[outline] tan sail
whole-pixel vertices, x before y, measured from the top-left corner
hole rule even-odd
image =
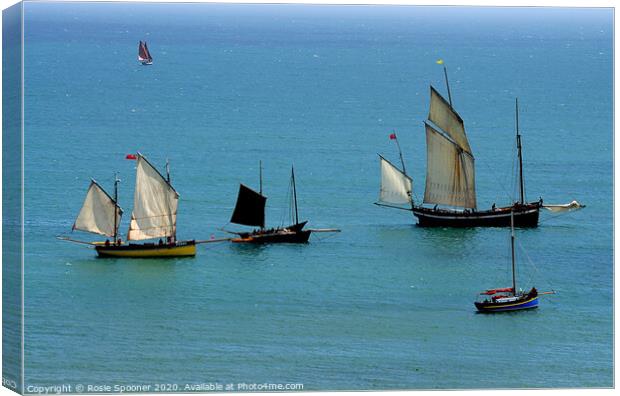
[[[447,101],[431,86],[430,110],[429,111],[428,119],[444,131],[459,146],[465,151],[473,155],[465,131],[463,121],[459,115],[455,112]]]
[[[179,195],[169,183],[142,155],[138,153],[136,181],[134,199],[134,206],[128,234],[128,240],[139,240],[175,236],[176,232],[176,222],[178,201]]]
[[[427,170],[424,203],[438,204],[468,208],[476,208],[474,159],[472,155],[464,151],[456,144],[426,123],[427,157]]]
[[[83,205],[73,226],[73,230],[79,230],[112,237],[115,236],[122,216],[122,210],[108,194],[100,187],[98,183],[92,180],[86,195]]]
[[[384,158],[380,156],[381,178],[381,185],[379,199],[380,202],[392,204],[411,204],[412,183],[412,179]]]

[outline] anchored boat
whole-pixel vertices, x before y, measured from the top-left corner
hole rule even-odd
[[[176,241],[176,220],[179,195],[171,185],[168,171],[166,179],[142,154],[128,155],[127,158],[137,160],[134,205],[126,243],[120,239],[118,233],[122,210],[117,203],[119,178],[115,179],[115,189],[114,198],[110,197],[96,181],[92,181],[79,214],[72,229],[113,237],[112,241],[98,242],[93,243],[74,240],[63,237],[59,239],[92,245],[100,257],[121,257],[142,258],[153,257],[194,256],[196,252],[196,240]],[[154,240],[160,238],[157,242],[133,243],[129,241]]]
[[[153,59],[148,49],[148,47],[146,41],[140,41],[139,43],[138,54],[138,61],[143,65],[152,65],[153,61]]]
[[[514,216],[511,215],[511,240],[512,274],[512,287],[492,289],[481,292],[479,296],[484,296],[479,300],[474,303],[478,311],[486,313],[522,310],[538,308],[538,299],[539,293],[535,287],[526,292],[522,290],[517,291],[515,261],[515,243],[514,220]],[[545,292],[540,294],[553,294],[556,292]]]
[[[299,222],[294,169],[291,167],[291,177],[292,199],[291,205],[294,210],[294,223],[285,227],[280,227],[265,229],[265,209],[267,197],[262,194],[262,162],[259,166],[260,182],[260,191],[257,192],[242,184],[240,186],[236,205],[231,218],[230,222],[236,224],[260,227],[250,232],[232,232],[239,236],[230,240],[235,243],[250,243],[254,244],[273,243],[303,243],[307,242],[311,234],[312,230],[303,230],[308,221]]]
[[[508,227],[512,213],[516,227],[537,227],[540,209],[543,205],[542,198],[538,201],[526,202],[523,175],[521,136],[518,125],[518,101],[516,105],[517,116],[516,123],[516,142],[518,153],[519,174],[519,200],[508,206],[496,208],[494,203],[491,209],[478,210],[476,198],[474,156],[466,135],[463,120],[452,106],[451,97],[449,101],[443,98],[436,89],[430,86],[430,107],[428,119],[425,123],[427,155],[426,180],[424,198],[422,204],[416,204],[412,197],[412,180],[405,170],[402,153],[398,144],[402,166],[402,170],[380,155],[381,177],[381,190],[378,205],[410,210],[418,220],[418,225],[425,227]],[[398,143],[396,133],[391,133],[390,138]],[[444,68],[449,96],[450,94],[446,69]]]
[[[304,229],[308,221],[299,221],[296,184],[295,179],[294,168],[291,167],[290,189],[291,193],[291,201],[289,206],[292,225],[265,229],[265,209],[267,197],[262,194],[262,161],[259,165],[259,172],[260,186],[259,193],[242,184],[240,186],[236,205],[233,212],[230,222],[237,224],[249,226],[260,227],[249,232],[245,232],[225,231],[239,236],[230,240],[234,243],[247,243],[254,244],[277,243],[307,243],[312,232],[319,233],[327,233],[340,232],[340,230],[334,228],[318,229]]]

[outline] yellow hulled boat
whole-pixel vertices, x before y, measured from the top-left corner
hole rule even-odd
[[[127,158],[137,160],[137,170],[133,209],[126,242],[119,238],[118,229],[123,211],[117,204],[119,179],[116,179],[114,199],[95,181],[92,181],[73,229],[112,237],[112,241],[98,242],[84,242],[63,238],[67,240],[93,245],[98,255],[104,257],[148,258],[194,256],[196,252],[196,240],[176,241],[176,220],[179,195],[170,183],[169,172],[166,178],[141,154],[127,156]],[[132,241],[152,240],[159,238],[158,242],[132,243]]]
[[[100,257],[125,257],[144,258],[167,257],[172,257],[195,256],[196,252],[196,245],[194,241],[182,241],[171,244],[157,244],[153,243],[137,244],[105,245],[101,245],[94,247]]]

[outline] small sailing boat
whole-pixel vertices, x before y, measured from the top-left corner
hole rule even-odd
[[[237,224],[258,227],[260,228],[249,232],[235,232],[239,237],[230,240],[235,243],[250,243],[254,244],[273,243],[303,243],[307,242],[311,234],[312,230],[303,230],[308,221],[299,222],[296,189],[294,171],[293,166],[291,169],[292,205],[294,209],[294,223],[289,226],[265,229],[265,209],[267,197],[262,194],[262,162],[259,166],[260,180],[260,191],[257,192],[242,184],[240,186],[237,201],[230,222]]]
[[[118,237],[118,228],[123,210],[117,204],[119,179],[115,179],[115,189],[114,198],[110,197],[99,184],[92,180],[84,202],[72,229],[113,237],[112,241],[98,242],[93,243],[73,240],[68,238],[59,238],[69,241],[93,245],[100,257],[129,257],[133,258],[160,257],[194,256],[196,252],[196,240],[176,241],[176,220],[179,195],[170,183],[169,170],[166,179],[142,154],[130,155],[126,158],[137,160],[137,168],[134,198],[134,204],[126,243]],[[140,241],[160,238],[158,242],[132,243],[128,241]]]
[[[511,235],[512,269],[512,287],[487,290],[480,293],[480,296],[484,296],[481,300],[474,303],[478,311],[486,313],[509,311],[522,310],[537,308],[539,303],[538,298],[539,294],[536,288],[532,287],[528,292],[517,291],[516,281],[515,258],[515,243],[514,220],[514,215],[511,213]],[[554,294],[554,292],[546,292],[540,294]]]
[[[139,43],[138,54],[138,61],[143,65],[152,65],[153,61],[153,59],[148,49],[148,47],[146,41],[140,41]]]
[[[516,105],[517,114],[516,141],[518,152],[519,176],[519,200],[509,206],[496,208],[494,203],[489,210],[478,210],[476,198],[474,156],[466,135],[463,120],[453,108],[451,98],[448,102],[431,85],[430,90],[430,107],[428,119],[425,123],[427,151],[426,185],[422,204],[415,204],[412,197],[412,180],[405,170],[400,146],[398,146],[402,164],[401,170],[380,155],[381,173],[381,190],[378,205],[400,209],[411,210],[418,221],[418,226],[429,227],[501,227],[510,226],[510,215],[514,213],[515,225],[519,227],[537,227],[540,209],[543,205],[542,199],[530,203],[525,200],[523,173],[521,138],[518,126],[518,101]],[[391,133],[390,138],[398,143],[396,133]],[[450,94],[446,71],[446,83]]]

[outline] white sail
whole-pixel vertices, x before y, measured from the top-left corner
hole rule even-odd
[[[473,154],[470,147],[465,131],[463,121],[459,115],[455,112],[447,101],[431,86],[431,92],[430,107],[428,119],[444,131],[466,152]]]
[[[175,236],[176,232],[176,220],[179,195],[167,181],[142,155],[138,153],[134,205],[127,240],[139,240]]]
[[[392,204],[407,204],[411,203],[412,183],[412,179],[384,158],[380,156],[381,180],[381,184],[379,200],[381,202]]]
[[[122,216],[122,210],[108,194],[93,180],[90,185],[85,198],[83,205],[73,226],[73,230],[79,230],[114,237]]]
[[[427,170],[424,203],[438,204],[468,208],[476,208],[474,158],[468,153],[460,149],[460,147],[426,123],[427,157]]]

